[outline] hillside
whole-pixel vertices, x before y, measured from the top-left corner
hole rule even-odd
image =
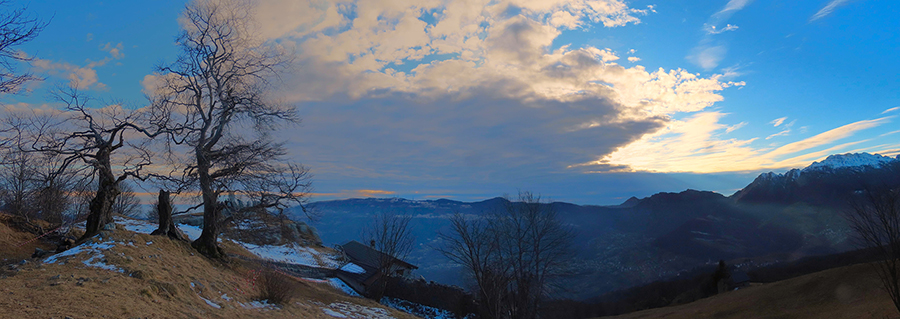
[[[682,305],[646,310],[608,318],[791,318],[883,318],[896,317],[897,312],[890,299],[881,287],[881,283],[870,264],[858,264],[823,271],[769,284],[755,284],[750,287],[730,292]]]
[[[277,305],[259,301],[260,273],[267,268],[252,259],[257,256],[236,243],[224,239],[222,246],[229,255],[248,257],[242,258],[232,257],[222,261],[207,259],[195,253],[188,243],[134,231],[147,228],[147,223],[117,218],[116,228],[70,250],[43,258],[29,259],[4,265],[0,277],[0,313],[22,318],[307,318],[416,318],[410,315],[384,307],[373,301],[346,295],[324,280],[299,279],[295,277],[281,276],[285,283],[294,287],[293,300],[283,305]],[[7,228],[9,237],[25,237]],[[197,229],[186,229],[189,236]]]

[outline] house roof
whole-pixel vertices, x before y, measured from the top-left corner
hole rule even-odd
[[[353,262],[365,268],[378,268],[380,258],[390,258],[394,264],[396,264],[413,269],[418,269],[418,267],[409,263],[374,249],[357,241],[351,241],[341,245],[341,246],[345,253],[351,260]]]

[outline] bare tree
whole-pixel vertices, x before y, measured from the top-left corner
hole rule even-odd
[[[19,151],[13,148],[6,151],[2,163],[2,169],[0,169],[0,200],[2,203],[4,211],[10,214],[24,218],[25,222],[29,222],[37,216],[38,211],[34,205],[34,203],[39,196],[40,185],[40,181],[37,176],[39,168],[36,158],[36,154]]]
[[[20,73],[16,72],[15,63],[31,61],[33,58],[15,49],[15,48],[32,40],[42,31],[47,24],[37,19],[26,15],[24,8],[10,9],[3,8],[0,12],[0,93],[14,93],[19,91],[22,85],[29,81],[41,79],[30,73]],[[5,0],[0,2],[0,8],[6,7],[10,4]]]
[[[407,258],[413,247],[415,239],[411,233],[409,224],[413,216],[407,215],[398,215],[392,212],[383,211],[375,214],[369,226],[363,229],[363,239],[374,249],[382,253],[376,255],[375,261],[377,264],[378,278],[375,283],[375,288],[370,294],[372,299],[379,300],[383,297],[389,280],[397,275],[397,260],[402,260]]]
[[[142,213],[140,208],[141,204],[140,200],[135,194],[132,184],[125,182],[119,184],[120,191],[120,195],[116,197],[112,207],[112,213],[132,217],[137,217]]]
[[[288,62],[284,53],[253,38],[250,28],[252,8],[232,2],[197,0],[187,5],[182,16],[183,30],[177,41],[182,51],[173,64],[157,69],[164,81],[153,98],[153,105],[158,115],[165,115],[156,123],[164,123],[172,133],[169,140],[169,147],[185,147],[192,158],[176,159],[173,164],[179,169],[171,173],[169,180],[178,183],[177,191],[191,189],[199,191],[204,213],[203,232],[191,245],[205,256],[220,258],[223,254],[217,243],[220,213],[223,206],[219,201],[219,196],[226,192],[245,197],[257,207],[280,210],[290,203],[305,205],[310,187],[308,170],[303,166],[287,163],[282,160],[286,153],[283,144],[271,141],[271,133],[279,123],[295,123],[299,121],[293,107],[273,103],[266,98],[268,79],[275,76]]]
[[[508,200],[503,210],[478,217],[457,215],[452,218],[450,234],[439,234],[445,245],[440,250],[446,257],[463,266],[475,282],[483,316],[490,318],[536,318],[541,301],[549,295],[552,281],[560,274],[571,253],[572,232],[559,221],[551,204],[542,202],[540,197],[527,192],[521,192],[516,203]]]
[[[858,243],[862,247],[875,249],[881,258],[873,264],[884,287],[890,296],[896,308],[900,312],[900,188],[892,188],[883,186],[878,188],[866,187],[864,191],[855,195],[850,201],[850,209],[846,212],[845,216],[850,226],[855,232]]]
[[[64,212],[68,210],[71,200],[72,189],[77,186],[77,170],[60,170],[61,158],[52,154],[46,154],[24,150],[31,145],[29,140],[23,133],[26,129],[27,121],[18,114],[9,114],[2,122],[3,131],[11,136],[4,136],[5,143],[0,162],[0,200],[7,212],[24,218],[25,223],[31,223],[32,219],[39,218],[54,224],[62,223]]]
[[[96,190],[88,206],[88,214],[85,232],[79,242],[95,235],[107,224],[112,222],[113,206],[121,192],[120,184],[129,177],[144,178],[139,174],[144,167],[151,164],[151,154],[144,148],[134,144],[125,142],[126,134],[133,131],[150,138],[159,135],[159,131],[152,133],[137,124],[140,113],[127,110],[119,104],[113,104],[101,108],[88,106],[94,101],[82,94],[75,87],[71,87],[55,91],[55,98],[65,105],[60,117],[52,118],[43,118],[33,121],[31,125],[35,131],[30,151],[35,151],[63,158],[55,174],[60,174],[66,170],[81,163],[87,164],[84,168],[92,170],[90,176],[96,179]],[[115,159],[114,154],[121,155],[120,149],[128,145],[129,154]],[[113,159],[117,160],[114,171]]]

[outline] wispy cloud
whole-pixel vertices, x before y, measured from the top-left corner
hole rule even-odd
[[[721,60],[724,59],[727,49],[726,45],[722,43],[714,43],[713,36],[726,32],[737,30],[738,26],[726,23],[731,16],[737,12],[743,9],[753,1],[751,0],[730,0],[723,8],[714,14],[703,24],[702,29],[705,33],[699,44],[693,49],[686,59],[706,70],[710,70],[718,66]]]
[[[713,15],[713,18],[720,19],[726,19],[730,17],[734,12],[741,10],[753,1],[751,0],[731,0],[719,11]]]
[[[718,66],[722,59],[724,58],[728,48],[723,45],[719,45],[717,46],[699,46],[694,49],[694,54],[688,57],[690,61],[706,70],[711,70]]]
[[[782,118],[778,118],[770,122],[771,125],[772,123],[774,127],[777,127],[781,125],[787,118],[788,117],[780,117]]]
[[[723,138],[718,132],[724,131],[728,133],[730,128],[719,123],[722,113],[706,112],[684,120],[670,123],[665,130],[644,137],[640,140],[619,149],[615,152],[595,162],[584,164],[607,165],[615,165],[629,168],[634,171],[677,172],[689,172],[702,173],[772,169],[801,166],[834,152],[847,151],[849,147],[869,141],[865,140],[834,144],[860,131],[880,126],[890,122],[892,116],[854,122],[818,134],[814,136],[775,148],[768,146],[756,146],[753,139],[744,140]],[[784,130],[767,138],[786,135],[791,130]],[[889,147],[899,147],[899,143],[892,143]]]
[[[810,17],[809,22],[812,22],[825,17],[829,15],[837,8],[842,5],[846,4],[850,0],[831,0],[828,4],[821,9],[812,16]]]
[[[749,123],[747,122],[741,122],[737,124],[729,127],[726,130],[726,134],[729,133],[730,133],[743,127],[747,125]]]
[[[766,155],[769,157],[773,157],[800,152],[806,150],[831,143],[838,140],[851,136],[858,131],[879,126],[889,122],[892,117],[883,117],[875,119],[859,121],[852,123],[827,131],[806,139],[785,145],[774,150]]]
[[[635,57],[631,56],[633,57],[629,57],[626,59],[630,62],[636,62],[641,61],[641,58],[637,57]]]
[[[900,107],[892,107],[894,108],[890,108],[882,112],[881,114],[885,114],[890,113],[895,111],[900,110]]]
[[[792,131],[788,129],[768,136],[764,139],[768,140],[775,137],[782,136],[786,136]]]
[[[737,30],[739,27],[735,25],[729,24],[725,24],[727,25],[719,29],[717,26],[713,25],[705,25],[704,28],[708,34],[717,34],[724,33],[724,32]]]

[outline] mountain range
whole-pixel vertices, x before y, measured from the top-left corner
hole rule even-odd
[[[560,294],[570,298],[585,299],[616,290],[676,276],[687,270],[724,260],[745,269],[816,255],[845,251],[852,248],[851,233],[843,217],[850,196],[872,186],[900,187],[900,158],[864,153],[832,155],[803,169],[793,169],[783,173],[763,173],[748,185],[730,196],[706,191],[688,190],[678,193],[660,193],[644,198],[633,197],[616,206],[597,206],[555,202],[548,204],[575,233],[573,244],[576,252],[562,281]],[[377,212],[385,211],[414,216],[410,224],[417,243],[407,260],[419,266],[419,273],[426,279],[447,284],[466,286],[467,282],[459,269],[436,251],[442,244],[436,234],[448,231],[448,217],[456,212],[475,216],[502,208],[506,198],[495,198],[472,203],[449,200],[410,200],[399,198],[367,198],[313,202],[306,207],[319,213],[323,218],[313,223],[325,244],[337,244],[360,238],[360,232]],[[299,210],[289,211],[296,219],[304,216]]]

